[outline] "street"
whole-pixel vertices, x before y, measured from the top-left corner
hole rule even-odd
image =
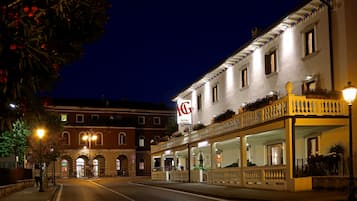
[[[206,196],[182,192],[173,190],[150,186],[135,183],[135,180],[123,177],[124,178],[108,178],[86,179],[67,179],[58,181],[61,185],[56,201],[65,201],[70,200],[77,201],[96,201],[100,200],[107,201],[155,201],[183,201],[181,200],[190,201],[205,201],[209,200],[218,201],[224,201],[224,199],[215,198]]]

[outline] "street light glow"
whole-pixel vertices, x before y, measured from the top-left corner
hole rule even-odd
[[[342,90],[343,94],[343,97],[346,102],[350,105],[352,105],[352,103],[355,99],[356,98],[357,88],[352,85],[351,86],[351,82],[348,82],[348,86],[346,87]]]
[[[82,140],[87,141],[88,139],[88,135],[84,135],[82,138]]]
[[[37,136],[41,139],[42,139],[45,133],[45,130],[40,128],[41,129],[37,129],[36,134],[37,132]]]
[[[91,138],[92,142],[93,141],[97,140],[97,135],[93,135]]]

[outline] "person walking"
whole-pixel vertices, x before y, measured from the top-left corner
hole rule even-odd
[[[41,179],[40,175],[41,171],[40,172],[40,168],[37,164],[35,167],[34,174],[36,186],[38,188],[40,185],[40,177]]]

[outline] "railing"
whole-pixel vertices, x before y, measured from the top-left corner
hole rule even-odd
[[[152,154],[153,153],[179,146],[189,143],[207,139],[208,138],[217,136],[240,129],[259,124],[286,116],[302,115],[305,116],[322,116],[326,115],[331,116],[347,116],[348,114],[346,104],[343,100],[323,99],[310,99],[305,96],[296,96],[292,94],[284,97],[266,106],[253,111],[249,111],[238,114],[223,122],[213,124],[196,132],[189,135],[170,139],[170,140],[151,147]]]
[[[244,182],[243,186],[250,187],[269,189],[286,189],[287,187],[286,174],[287,169],[286,166],[267,166],[265,167],[249,167],[243,168],[243,178]]]
[[[176,171],[171,171],[171,180],[174,181],[184,182],[188,182],[188,172],[187,170],[183,171],[175,170]]]
[[[162,171],[152,171],[151,174],[151,179],[154,180],[159,180],[163,181],[166,180],[166,173]]]
[[[220,168],[208,170],[208,183],[213,184],[232,185],[241,185],[241,168],[235,167],[231,167],[233,168]]]

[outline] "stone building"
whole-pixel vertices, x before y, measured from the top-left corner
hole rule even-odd
[[[75,177],[79,178],[84,177],[121,176],[147,176],[151,174],[150,151],[150,144],[159,140],[163,137],[168,135],[168,129],[170,125],[175,124],[175,111],[165,106],[152,104],[121,101],[79,100],[72,99],[62,100],[54,99],[47,107],[48,111],[57,113],[64,128],[60,135],[61,154],[55,165],[56,177]],[[50,164],[49,171],[54,167]]]

